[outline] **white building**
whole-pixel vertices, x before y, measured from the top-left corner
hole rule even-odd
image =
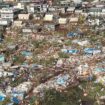
[[[18,16],[19,20],[29,20],[30,18],[30,14],[19,14]]]
[[[18,10],[11,8],[2,8],[1,11],[1,18],[3,19],[7,19],[12,21],[18,17],[19,10]]]
[[[44,18],[44,21],[53,21],[53,14],[46,14]]]
[[[67,22],[67,18],[59,18],[58,21],[59,24],[66,24]]]
[[[9,26],[11,23],[11,21],[4,19],[0,19],[0,26]]]

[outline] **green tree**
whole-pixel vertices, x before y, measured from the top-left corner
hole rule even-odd
[[[9,103],[10,102],[10,98],[6,98],[1,104],[0,102],[0,105],[5,105]]]
[[[76,89],[69,89],[71,90],[66,93],[61,92],[63,93],[61,93],[53,89],[51,90],[46,90],[45,93],[44,98],[42,103],[44,104],[42,105],[78,105],[79,104],[78,101],[82,93],[83,92],[79,90],[81,89],[74,88]]]
[[[61,52],[58,53],[60,54],[58,54],[60,58],[69,58],[69,55],[65,53]]]

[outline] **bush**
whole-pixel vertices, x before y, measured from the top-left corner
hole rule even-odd
[[[65,53],[61,52],[58,53],[60,54],[58,54],[60,58],[69,58],[69,55]]]

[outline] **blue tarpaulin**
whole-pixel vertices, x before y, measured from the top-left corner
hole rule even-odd
[[[100,72],[105,72],[105,68],[96,68],[95,71]]]
[[[77,49],[69,49],[71,50],[66,49],[62,49],[62,52],[71,54],[75,54],[79,52],[78,51]]]
[[[13,105],[15,103],[8,103],[10,104],[6,104],[9,105]]]
[[[6,97],[6,95],[0,91],[0,101],[4,101]]]
[[[71,37],[78,36],[80,34],[73,32],[69,32],[67,35],[67,37]]]
[[[0,95],[0,101],[4,101],[5,99],[5,97]]]
[[[12,96],[15,97],[19,97],[23,98],[24,96],[24,92],[12,92]]]
[[[95,53],[93,54],[101,53],[101,50],[93,48],[86,48],[85,47],[84,52],[88,54],[92,54]]]
[[[65,53],[69,52],[68,51],[67,49],[62,49],[61,51]]]
[[[57,84],[62,85],[66,85],[66,83],[69,77],[68,75],[63,75],[65,76],[59,76],[57,79]]]
[[[94,76],[89,76],[87,79],[87,80],[92,81],[93,77]]]
[[[15,97],[13,97],[12,96],[11,101],[17,104],[19,104],[20,101]]]
[[[22,67],[29,67],[28,63],[24,62],[21,66]]]
[[[68,50],[68,53],[73,54],[75,54],[79,51],[75,49],[70,49],[72,50]]]
[[[84,51],[85,53],[92,54],[95,50],[95,48],[85,48]]]
[[[33,68],[38,68],[40,66],[36,64],[31,64],[30,67]]]
[[[4,62],[5,58],[4,55],[0,55],[0,62]]]
[[[32,54],[32,52],[28,51],[23,51],[20,53],[24,56],[31,56]]]

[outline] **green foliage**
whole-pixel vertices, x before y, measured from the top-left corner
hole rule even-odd
[[[78,89],[74,90],[76,89],[70,89],[72,90],[67,93],[61,93],[55,90],[46,90],[45,93],[45,97],[43,101],[43,105],[78,105],[79,104],[78,101],[82,92]],[[80,94],[78,93],[81,92]]]
[[[35,103],[36,97],[34,96],[32,97],[31,97],[30,101],[30,105],[35,105]]]
[[[103,91],[100,90],[103,88],[105,88],[100,84],[94,84],[93,82],[89,84],[87,81],[83,81],[82,83],[81,81],[81,85],[83,88],[83,90],[77,87],[75,87],[67,89],[67,92],[62,92],[62,93],[55,90],[54,89],[50,90],[45,90],[44,99],[42,101],[43,104],[40,105],[78,105],[80,104],[79,100],[81,100],[81,102],[86,103],[88,104],[86,105],[97,105],[97,93],[99,93],[99,96],[103,96],[105,94],[105,90]],[[88,94],[87,96],[84,96],[84,88]]]
[[[65,45],[68,46],[70,46],[72,44],[70,40],[66,40],[68,41],[65,41]]]
[[[105,95],[105,91],[101,91],[102,88],[105,88],[100,84],[93,84],[93,88],[95,89],[90,89],[89,93],[89,97],[94,98],[95,97],[98,92],[100,96],[101,96]]]
[[[42,40],[33,41],[33,44],[35,48],[42,48],[44,46],[46,46],[44,45],[48,42],[44,39]]]
[[[17,78],[13,81],[11,81],[11,86],[14,87],[18,85],[23,82],[23,78]]]
[[[2,44],[0,44],[0,49],[3,49],[4,48]]]
[[[93,43],[93,44],[97,42],[98,38],[94,35],[93,34],[90,38],[91,43]]]
[[[0,102],[0,105],[5,105],[9,103],[10,101],[9,97],[8,99],[7,97],[3,102]]]
[[[41,59],[41,60],[37,62],[40,64],[46,66],[52,66],[54,64],[55,60],[53,57],[52,57],[45,59]]]
[[[80,17],[79,15],[79,22],[80,24],[84,23],[85,19],[85,17],[81,15]]]
[[[14,42],[13,41],[13,40],[10,36],[12,35],[9,35],[5,40],[5,42],[10,43]]]
[[[65,53],[61,52],[58,53],[60,54],[58,54],[60,58],[69,58],[69,55]]]
[[[91,2],[95,0],[93,0],[82,0],[85,2]]]
[[[22,64],[24,61],[24,57],[21,55],[16,55],[18,56],[14,56],[13,60],[15,64]]]
[[[47,61],[46,59],[45,65],[47,66],[49,66],[53,65],[54,61],[55,63],[55,59],[53,57],[49,58]]]

